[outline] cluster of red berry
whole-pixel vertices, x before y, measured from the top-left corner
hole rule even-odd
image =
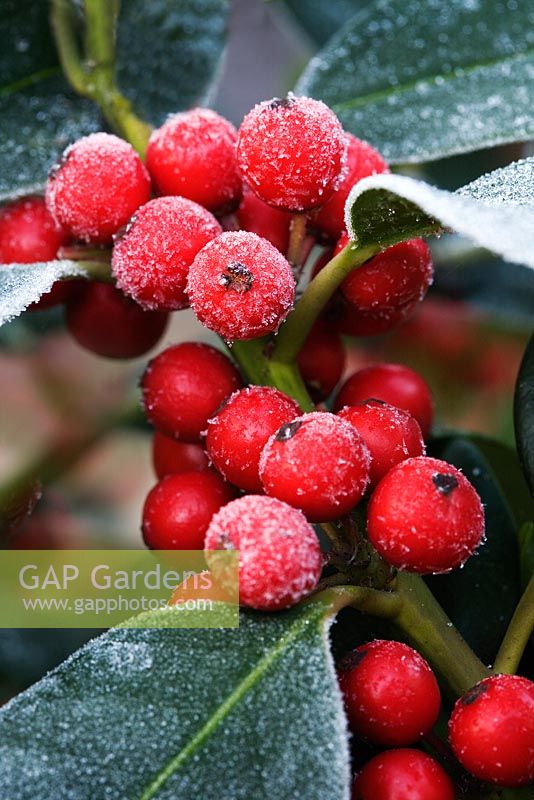
[[[344,132],[334,114],[322,102],[291,96],[258,104],[245,118],[239,131],[213,111],[197,109],[173,116],[150,137],[145,166],[129,144],[102,132],[71,145],[49,177],[45,200],[27,199],[0,211],[0,261],[48,260],[69,240],[111,249],[111,270],[116,284],[58,285],[44,302],[67,301],[67,325],[80,343],[106,356],[130,357],[147,351],[161,335],[169,312],[191,306],[201,322],[228,342],[274,335],[293,308],[300,265],[285,258],[295,213],[305,219],[309,246],[327,246],[311,273],[316,275],[333,253],[348,245],[343,209],[350,189],[360,178],[389,169],[383,159],[367,144]],[[365,504],[367,537],[380,556],[392,567],[423,574],[449,571],[462,565],[483,541],[484,513],[478,494],[462,473],[449,463],[425,456],[425,441],[432,423],[433,403],[426,381],[407,367],[386,363],[360,371],[345,381],[333,401],[333,409],[303,413],[295,399],[270,386],[246,385],[229,357],[207,344],[185,343],[168,348],[149,363],[141,382],[145,413],[156,430],[153,442],[154,467],[159,481],[146,498],[142,528],[146,545],[158,549],[207,549],[239,549],[240,603],[266,612],[288,608],[317,588],[325,560],[313,524],[339,520]],[[314,327],[299,357],[300,372],[317,402],[329,397],[343,374],[345,361],[340,333],[373,336],[406,320],[425,294],[433,277],[429,247],[420,239],[390,247],[350,274],[333,302]],[[353,652],[339,670],[352,732],[378,745],[404,748],[429,732],[439,714],[440,694],[434,674],[421,656],[401,643],[376,641]],[[511,786],[523,784],[534,776],[532,716],[534,685],[524,678],[490,677],[458,701],[450,722],[450,742],[459,761],[477,778]],[[455,796],[451,780],[435,760],[417,749],[392,749],[372,759],[357,777],[353,797],[377,800],[405,797],[444,800]]]

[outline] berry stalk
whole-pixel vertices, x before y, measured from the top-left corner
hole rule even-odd
[[[534,629],[534,574],[530,580],[517,606],[495,660],[494,671],[498,673],[514,674],[518,667],[525,648]]]

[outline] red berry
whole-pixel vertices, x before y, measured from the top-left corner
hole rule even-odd
[[[294,400],[274,388],[259,386],[253,386],[236,392],[228,398],[224,405],[208,423],[206,445],[209,455],[215,466],[229,481],[246,491],[259,493],[263,490],[259,474],[259,462],[261,453],[270,436],[274,434],[283,424],[293,419],[302,412]]]
[[[170,474],[177,474],[187,472],[203,471],[209,468],[209,460],[203,448],[199,444],[180,442],[155,430],[152,442],[152,458],[155,473],[160,480]]]
[[[339,679],[351,731],[356,735],[383,746],[400,746],[412,744],[431,730],[437,719],[440,708],[440,693],[437,681],[429,665],[416,651],[404,644],[393,641],[377,640],[359,647],[345,657],[340,666]]]
[[[144,354],[155,346],[165,331],[168,320],[168,313],[153,311],[145,311],[136,303],[124,295],[121,291],[111,284],[94,282],[86,282],[66,304],[66,325],[73,338],[84,348],[107,358],[122,359],[134,358]]]
[[[49,262],[56,259],[59,248],[67,242],[68,238],[66,233],[54,220],[47,208],[44,199],[39,197],[28,197],[7,204],[0,209],[0,264]],[[39,301],[30,306],[30,310],[42,310],[64,302],[71,296],[75,286],[73,281],[56,281],[49,292],[43,295]]]
[[[153,132],[149,140],[146,157],[146,164],[158,193],[165,195],[179,195],[194,201],[212,211],[221,213],[234,207],[242,194],[242,184],[237,165],[235,149],[237,133],[233,125],[215,112],[204,108],[195,108],[172,116],[161,127]]]
[[[433,268],[430,250],[422,239],[414,239],[391,247],[376,256],[361,267],[351,272],[341,285],[341,289],[349,304],[346,314],[345,331],[349,322],[349,334],[358,336],[375,335],[390,330],[408,317],[424,297],[432,281]],[[350,241],[347,235],[340,240],[337,253]]]
[[[148,201],[150,194],[150,181],[148,173],[141,160],[130,144],[115,136],[105,133],[96,133],[82,138],[65,150],[61,159],[50,173],[46,189],[46,202],[54,218],[76,238],[96,244],[110,244],[113,235],[121,226],[125,225],[137,208]]]
[[[284,99],[277,98],[257,105],[245,116],[238,135],[237,154],[239,166],[246,180],[254,192],[267,203],[287,211],[298,212],[318,207],[328,199],[334,190],[344,163],[346,144],[343,131],[335,114],[320,101],[290,94]]]
[[[409,412],[418,422],[424,437],[428,435],[433,420],[433,403],[431,391],[427,384],[421,376],[413,370],[403,365],[395,364],[377,364],[360,370],[347,379],[340,389],[335,402],[335,411],[339,410],[345,406],[351,406],[369,399],[378,399]]]
[[[476,490],[460,471],[446,462],[434,458],[416,457],[402,462],[389,471],[372,494],[368,509],[368,534],[370,541],[387,562],[398,568],[423,574],[447,572],[463,564],[473,553],[481,542],[484,534],[484,511]]]
[[[231,502],[219,511],[212,520],[205,538],[205,550],[232,549],[239,550],[239,580],[240,602],[255,609],[267,611],[279,610],[292,606],[314,589],[320,577],[322,566],[322,555],[316,534],[301,512],[274,498],[255,495],[247,495]],[[213,559],[212,569],[217,577],[217,561]],[[211,561],[207,553],[208,565]]]
[[[390,172],[388,166],[380,154],[366,142],[359,139],[349,133],[345,133],[347,147],[345,165],[341,174],[342,176],[332,196],[313,218],[313,225],[333,239],[338,239],[345,227],[345,205],[349,194],[354,185],[363,178],[378,173]]]
[[[366,764],[354,783],[352,800],[455,800],[455,791],[452,781],[437,761],[419,750],[407,748],[390,750],[377,755]]]
[[[226,356],[211,346],[199,343],[183,343],[166,349],[149,363],[141,382],[144,408],[148,419],[161,433],[188,442],[199,442],[202,433],[207,427],[207,421],[225,399],[229,395],[242,385],[236,368]]]
[[[137,211],[126,228],[116,237],[112,257],[112,270],[120,288],[146,309],[176,310],[189,306],[185,290],[188,272],[197,252],[222,232],[222,228],[211,213],[192,201],[179,197],[163,197],[150,201]]]
[[[241,229],[254,233],[271,242],[282,254],[286,254],[288,249],[291,215],[270,206],[258,198],[245,184],[242,201],[236,213],[237,221]]]
[[[340,417],[352,424],[364,441],[370,453],[371,458],[370,473],[370,485],[372,489],[396,464],[409,458],[424,455],[425,447],[419,424],[409,413],[379,400],[372,399],[345,408],[338,412]]]
[[[450,743],[457,758],[467,770],[479,779],[507,787],[515,787],[530,784],[534,779],[534,683],[523,677],[511,675],[496,675],[483,680],[458,700],[453,710],[449,725]]]
[[[149,548],[164,550],[199,550],[203,548],[206,531],[214,514],[235,496],[234,491],[222,478],[212,471],[196,471],[165,476],[149,493],[144,504],[142,527],[144,541]]]
[[[312,522],[323,522],[348,514],[362,498],[369,480],[369,454],[361,438],[350,424],[332,414],[323,411],[305,414],[282,426],[276,434],[270,438],[263,451],[260,461],[260,476],[266,493],[301,509]]]
[[[324,399],[330,395],[342,377],[346,361],[346,355],[342,340],[338,333],[323,320],[317,320],[298,356],[298,366],[301,374],[308,387],[313,398],[318,402]]]
[[[202,323],[228,341],[256,338],[276,331],[292,308],[295,292],[295,284],[289,263],[271,243],[250,232],[225,232],[199,252],[189,271],[187,290],[192,308]]]

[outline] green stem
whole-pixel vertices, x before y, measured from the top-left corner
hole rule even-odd
[[[361,248],[352,243],[347,246],[323,268],[307,287],[294,310],[280,329],[272,356],[272,361],[289,365],[295,361],[315,322],[327,302],[345,278],[357,267],[362,265],[380,250],[379,245],[369,245]]]
[[[383,618],[393,619],[398,615],[401,605],[401,597],[395,592],[390,592],[359,586],[346,585],[331,587],[311,596],[306,602],[322,602],[329,607],[329,613],[335,615],[343,608],[350,606],[362,612]]]
[[[113,282],[113,277],[112,276],[109,262],[99,260],[93,261],[76,261],[76,265],[86,273],[86,277],[91,280],[103,282]]]
[[[289,244],[287,254],[287,259],[292,266],[297,267],[301,267],[303,247],[306,236],[307,222],[307,217],[305,213],[297,213],[292,216],[290,227],[290,231]]]
[[[228,348],[231,355],[238,364],[244,376],[248,382],[258,385],[271,385],[268,361],[265,353],[265,349],[268,344],[268,340],[264,339],[254,339],[245,341],[236,341]]]
[[[50,16],[51,25],[54,36],[61,65],[64,73],[74,90],[79,94],[86,97],[90,97],[90,92],[87,85],[88,76],[83,65],[76,37],[73,29],[72,6],[70,0],[52,0]]]
[[[494,671],[498,673],[514,674],[518,667],[525,648],[534,629],[534,574],[530,580],[517,606],[495,660]]]
[[[298,368],[295,364],[285,364],[271,360],[268,365],[271,378],[271,383],[277,388],[296,400],[303,412],[315,411],[315,406],[307,390]]]
[[[397,577],[395,587],[402,600],[400,609],[394,620],[416,647],[430,662],[440,674],[446,687],[454,698],[462,695],[480,680],[489,675],[489,671],[473,652],[450,621],[424,582],[419,576],[404,572],[400,572]]]

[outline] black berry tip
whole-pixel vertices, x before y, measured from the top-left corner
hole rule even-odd
[[[447,496],[453,492],[453,490],[457,488],[459,484],[457,479],[454,475],[445,473],[436,473],[432,478],[433,483],[439,492],[445,496]]]

